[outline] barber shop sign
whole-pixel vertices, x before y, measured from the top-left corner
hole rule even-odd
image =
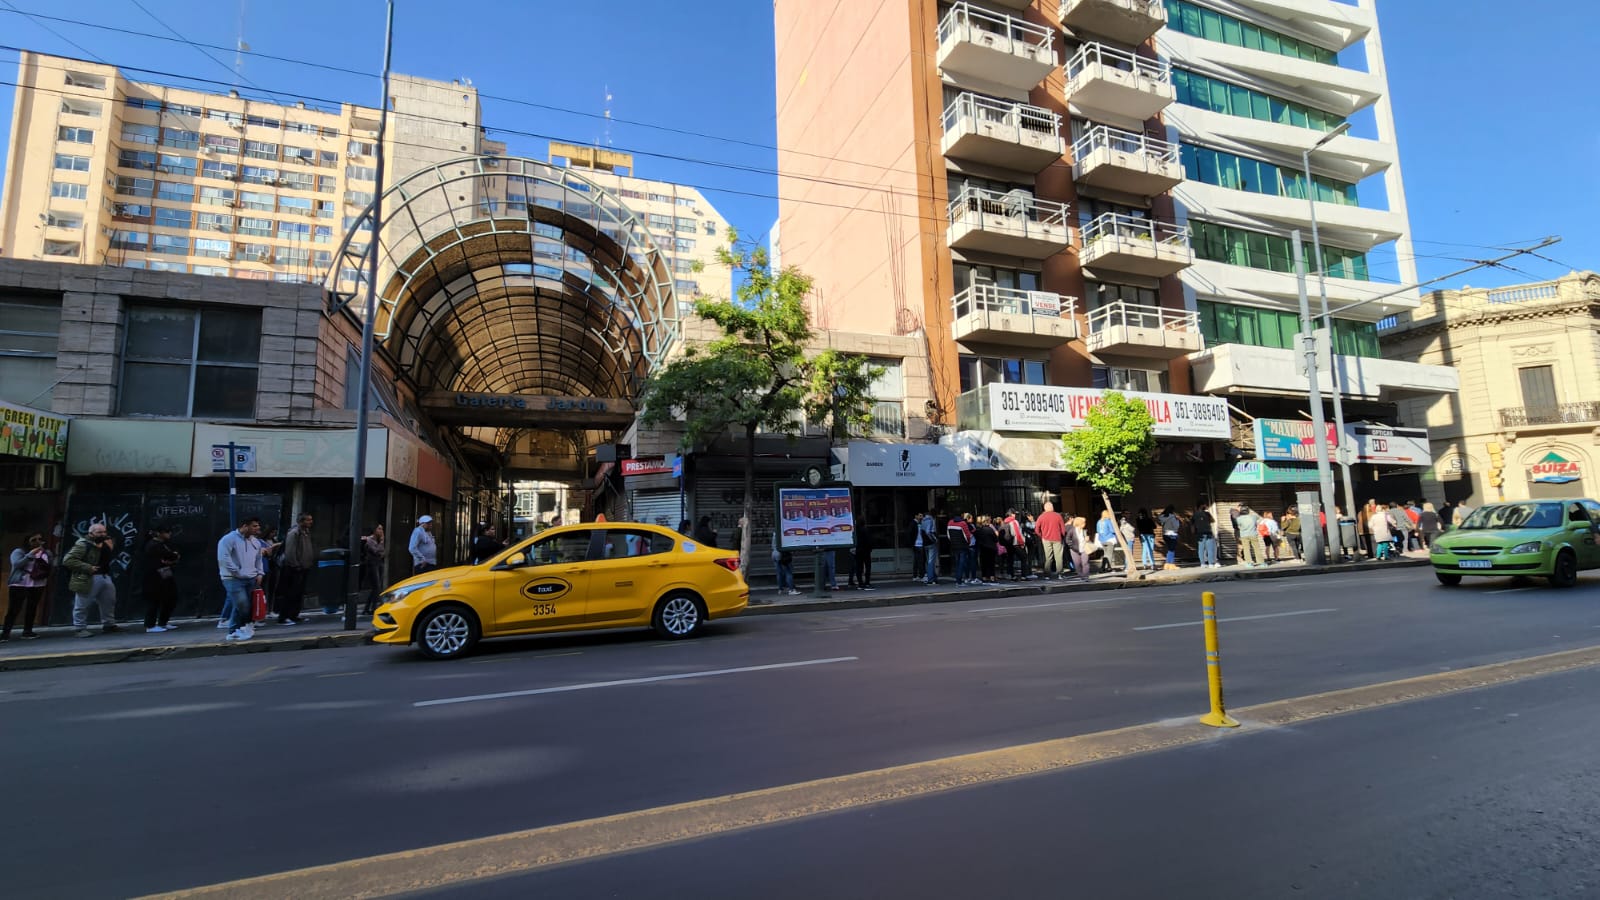
[[[1582,476],[1580,464],[1574,461],[1570,461],[1554,452],[1550,452],[1530,468],[1530,480],[1536,483],[1564,484],[1579,480]]]

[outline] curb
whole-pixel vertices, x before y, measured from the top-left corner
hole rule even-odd
[[[1088,583],[1034,582],[1017,586],[881,597],[759,603],[751,604],[740,617],[765,616],[839,610],[881,608],[994,599],[1151,588],[1188,584],[1208,584],[1290,578],[1336,573],[1425,566],[1430,562],[1424,558],[1407,558],[1382,562],[1369,561],[1328,566],[1285,568],[1199,570],[1155,579],[1145,575],[1134,581],[1103,581]],[[0,658],[0,671],[19,671],[143,661],[191,659],[273,652],[351,647],[371,643],[371,631],[361,630],[292,637],[264,638],[241,644],[209,643],[172,646],[151,646],[109,650],[94,650]]]

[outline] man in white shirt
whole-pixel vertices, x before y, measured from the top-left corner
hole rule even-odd
[[[413,531],[408,547],[413,561],[413,575],[422,574],[437,567],[437,543],[432,533],[434,519],[428,515],[423,515],[418,520],[418,524]]]

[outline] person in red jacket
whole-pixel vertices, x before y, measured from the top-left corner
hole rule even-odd
[[[1043,506],[1043,511],[1035,521],[1035,531],[1041,541],[1043,549],[1043,563],[1041,573],[1045,579],[1063,579],[1066,573],[1063,542],[1067,527],[1064,519],[1054,508],[1053,503],[1047,501]]]

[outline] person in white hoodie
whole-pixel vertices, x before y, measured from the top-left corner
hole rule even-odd
[[[1368,518],[1368,524],[1372,537],[1375,559],[1388,559],[1392,552],[1392,534],[1386,508],[1379,506],[1373,514]]]
[[[259,547],[254,539],[260,528],[259,517],[249,516],[241,520],[237,529],[229,532],[218,542],[217,551],[219,574],[227,596],[227,608],[231,609],[232,615],[226,640],[233,642],[247,641],[253,638],[253,605],[250,593],[262,584],[262,570]]]
[[[424,514],[418,520],[418,524],[412,533],[408,547],[413,561],[413,575],[422,574],[437,567],[437,543],[432,531],[433,517]]]

